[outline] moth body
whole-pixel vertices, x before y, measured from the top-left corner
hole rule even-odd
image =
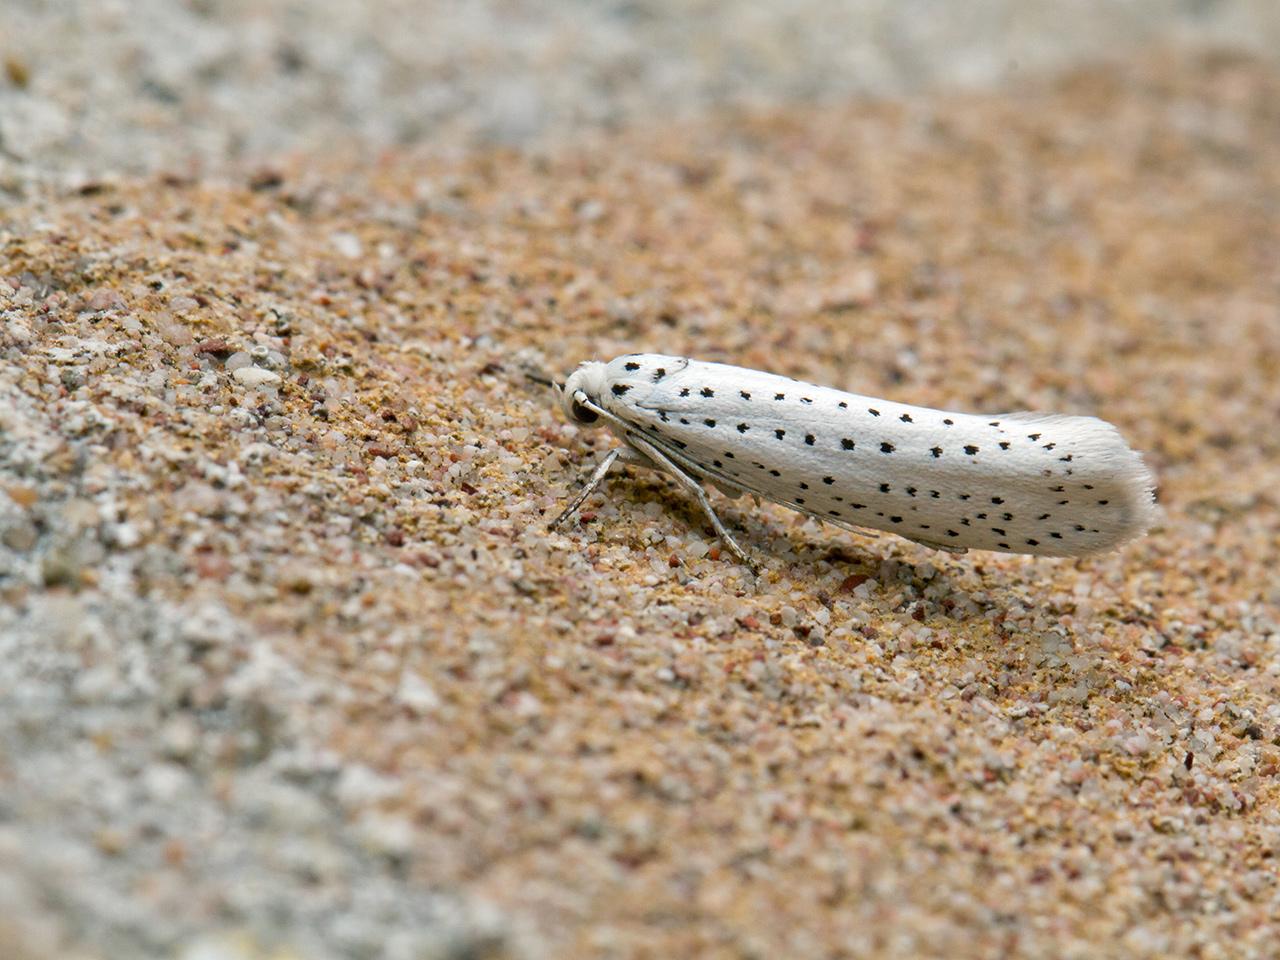
[[[566,380],[561,396],[567,415],[581,423],[607,426],[641,461],[711,483],[730,495],[744,491],[843,526],[895,533],[924,544],[958,552],[973,549],[1052,556],[1078,556],[1111,549],[1143,533],[1154,518],[1153,480],[1138,454],[1129,448],[1114,426],[1097,418],[1024,413],[977,415],[942,411],[849,393],[751,369],[655,354],[636,354],[582,365]]]

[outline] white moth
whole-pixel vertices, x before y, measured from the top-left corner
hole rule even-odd
[[[858,532],[871,529],[891,532],[930,547],[963,554],[968,548],[1049,556],[1078,556],[1111,549],[1145,532],[1155,516],[1152,475],[1113,425],[1097,418],[1017,413],[982,416],[935,410],[852,394],[746,368],[654,354],[630,354],[608,362],[583,362],[558,390],[567,416],[581,424],[606,425],[625,446],[608,453],[585,488],[550,526],[557,526],[583,503],[619,458],[669,473],[697,500],[729,549],[750,567],[748,556],[723,527],[699,481],[708,481],[732,498],[747,492]]]

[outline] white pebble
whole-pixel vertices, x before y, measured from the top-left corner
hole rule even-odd
[[[352,259],[360,257],[363,252],[363,245],[357,236],[348,232],[335,232],[329,237],[335,250],[343,256]]]
[[[410,671],[405,671],[402,677],[401,683],[396,696],[398,701],[416,714],[420,715],[429,713],[439,707],[441,701],[438,695],[430,685],[418,675]]]
[[[233,372],[234,379],[239,383],[246,386],[254,387],[274,385],[280,382],[281,378],[277,373],[257,367],[249,366],[238,369]]]

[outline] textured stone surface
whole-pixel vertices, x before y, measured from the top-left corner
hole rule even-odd
[[[1093,70],[1010,94],[804,110],[647,128],[553,150],[480,152],[449,160],[395,153],[368,167],[302,158],[234,183],[172,177],[98,183],[5,209],[0,227],[0,952],[22,958],[854,956],[1265,957],[1277,941],[1280,772],[1280,514],[1278,510],[1280,79],[1270,63],[1222,55]],[[722,554],[697,511],[667,480],[633,470],[612,479],[571,529],[548,535],[544,525],[610,442],[566,424],[523,367],[562,373],[579,359],[658,349],[736,362],[913,403],[991,411],[1029,409],[1098,414],[1118,424],[1159,475],[1164,524],[1122,552],[1075,562],[938,554],[891,537],[863,540],[744,499],[721,512],[766,568],[756,583]]]

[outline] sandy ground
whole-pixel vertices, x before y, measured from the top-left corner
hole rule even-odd
[[[76,191],[37,196],[0,213],[0,902],[0,954],[25,960],[53,958],[1032,957],[1268,957],[1280,935],[1280,585],[1280,432],[1280,76],[1273,63],[1227,55],[1155,57],[998,94],[726,115],[689,126],[658,124],[553,149],[480,151],[451,160],[398,151],[359,167],[308,159],[264,165],[234,180],[87,178]],[[635,470],[614,478],[571,529],[548,535],[544,525],[610,442],[570,426],[523,373],[636,350],[686,352],[933,407],[1094,413],[1117,423],[1158,474],[1165,521],[1144,541],[1079,562],[938,554],[891,537],[863,540],[745,500],[721,513],[766,568],[757,582],[720,552],[697,510],[667,480]]]
[[[1102,56],[1117,56],[1154,43],[1218,44],[1274,58],[1280,49],[1280,6],[1272,0],[786,0],[91,0],[5,0],[0,6],[0,190],[32,181],[79,181],[110,171],[217,175],[228,165],[293,152],[309,157],[418,145],[446,154],[474,144],[554,143],[579,133],[677,117],[697,120],[710,108],[749,103],[788,104],[961,87],[1020,85],[1032,76]]]

